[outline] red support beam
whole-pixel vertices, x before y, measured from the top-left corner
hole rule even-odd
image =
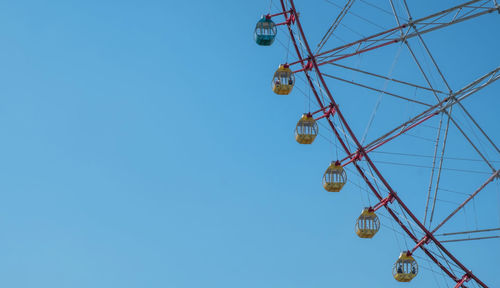
[[[326,117],[333,116],[335,113],[335,109],[333,105],[331,105],[329,109],[326,111],[325,111],[323,115],[315,119],[316,121]]]
[[[272,19],[270,18],[274,17],[288,13],[293,12],[290,10],[286,11],[284,11],[279,13],[273,14],[267,14],[266,17],[268,19]]]
[[[459,288],[463,286],[462,285],[466,282],[470,280],[470,278],[468,274],[465,274],[461,279],[456,285],[455,288]]]
[[[393,198],[392,194],[389,194],[386,198],[382,199],[379,203],[369,209],[370,211],[374,212],[378,210],[378,209],[387,205],[388,204],[393,202],[394,200],[394,196]]]
[[[331,104],[327,106],[325,106],[322,108],[316,111],[311,113],[311,115],[314,115],[320,113],[318,112],[322,112],[324,113],[326,109],[330,109],[332,106]]]

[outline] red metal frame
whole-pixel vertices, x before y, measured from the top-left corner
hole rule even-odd
[[[335,107],[332,105],[325,107],[322,109],[319,110],[324,112],[322,116],[317,117],[315,120],[319,120],[326,117],[333,116],[335,113]],[[340,166],[340,161],[339,164]]]
[[[374,206],[369,208],[369,211],[374,212],[390,203],[393,203],[394,201],[394,197],[390,193],[386,198],[382,199],[379,203]]]
[[[318,111],[324,111],[329,106],[333,107],[339,119],[357,146],[357,152],[353,153],[348,148],[329,117],[325,117],[347,155],[354,155],[355,160],[350,162],[355,166],[359,173],[375,196],[381,201],[376,207],[385,207],[388,212],[401,227],[416,244],[415,248],[410,252],[412,253],[419,248],[444,272],[458,284],[454,287],[461,287],[467,281],[471,279],[475,280],[480,286],[487,288],[487,286],[449,252],[417,218],[388,183],[374,164],[366,152],[362,146],[346,121],[334,99],[318,67],[319,65],[309,46],[307,39],[301,25],[297,11],[293,0],[288,1],[291,7],[287,11],[284,0],[280,0],[284,15],[288,23],[288,13],[290,17],[294,16],[295,23],[298,29],[305,47],[309,56],[304,58],[301,54],[292,30],[290,23],[287,24],[291,39],[293,43],[299,60],[294,64],[301,63],[302,67],[301,71],[304,73],[316,99],[321,109]],[[390,200],[397,201],[400,206],[413,221],[426,235],[423,239],[419,240],[398,217],[389,206]],[[466,273],[460,279],[444,266],[424,245],[432,241],[437,247],[452,261]],[[365,174],[357,162],[361,157],[365,158],[367,162],[378,178],[389,191],[389,195],[385,198],[382,197]],[[324,105],[320,98],[309,74],[310,69],[315,70],[320,81],[330,101],[330,105]],[[407,128],[410,129],[430,118],[436,114],[432,114],[422,120]],[[394,136],[381,143],[385,143],[397,137]],[[402,29],[404,25],[393,29]],[[371,51],[377,47],[372,47]]]
[[[290,10],[288,11],[284,11],[279,13],[273,14],[268,14],[265,16],[267,20],[268,19],[272,19],[270,18],[274,17],[285,14],[285,13],[289,13],[292,11]]]
[[[283,12],[270,15],[269,14],[267,15],[266,16],[267,19],[271,19],[273,17],[281,15],[285,15],[285,16],[286,20],[283,22],[275,24],[276,26],[285,25],[290,25],[291,23],[295,23],[295,14],[290,12],[293,12],[290,10],[288,11],[283,11]],[[286,16],[289,13],[291,13],[291,16],[289,17]]]

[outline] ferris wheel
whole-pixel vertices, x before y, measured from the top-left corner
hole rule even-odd
[[[323,22],[309,15],[318,25],[319,35],[306,35],[304,27],[307,9],[297,6],[293,0],[281,0],[271,4],[269,11],[257,22],[254,32],[254,41],[260,46],[281,45],[287,51],[285,60],[278,65],[271,82],[272,91],[279,95],[300,94],[304,96],[309,108],[299,114],[295,129],[295,139],[299,144],[312,145],[320,135],[337,153],[336,159],[328,159],[322,185],[327,192],[345,192],[347,187],[365,192],[367,199],[355,224],[355,235],[368,239],[391,229],[405,240],[404,249],[395,252],[392,274],[396,281],[409,282],[419,275],[419,267],[428,269],[443,276],[455,287],[487,287],[488,279],[481,279],[481,271],[472,272],[469,266],[447,247],[448,243],[477,243],[483,241],[494,241],[497,248],[500,235],[500,217],[498,204],[500,195],[500,149],[495,141],[499,131],[483,124],[484,115],[473,115],[468,106],[474,103],[476,94],[487,94],[491,84],[500,79],[500,67],[496,56],[480,67],[488,69],[477,74],[467,70],[455,81],[448,76],[453,67],[446,69],[440,64],[439,54],[454,53],[441,47],[454,44],[445,36],[434,37],[438,30],[447,30],[474,22],[469,20],[493,17],[498,29],[500,6],[496,0],[475,0],[438,10],[427,6],[424,16],[415,17],[406,0],[390,0],[383,6],[364,0],[324,0],[338,13]],[[383,15],[384,20],[374,19],[354,9],[363,5],[373,15]],[[352,124],[352,119],[358,119],[361,113],[366,119],[365,125]],[[496,110],[483,103],[485,114]],[[498,117],[492,114],[490,122],[498,124]],[[348,91],[351,96],[339,95],[336,91]],[[475,209],[480,201],[488,209]],[[311,45],[310,38],[316,38],[317,45]],[[434,45],[430,45],[427,37],[432,37]],[[475,47],[481,47],[481,43],[474,43]]]

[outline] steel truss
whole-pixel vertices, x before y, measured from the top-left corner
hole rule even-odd
[[[314,58],[317,66],[320,66],[331,63],[356,55],[360,54],[395,43],[404,42],[411,38],[458,23],[483,15],[491,13],[496,11],[500,13],[500,5],[494,5],[491,0],[473,0],[468,2],[442,11],[422,18],[405,23],[393,28],[335,48],[316,54],[311,54],[295,62],[289,63],[292,65],[310,61]],[[304,70],[311,70],[312,66],[308,65],[299,69],[294,72],[300,72]],[[345,52],[350,48],[354,48],[355,52]],[[477,6],[472,6],[472,4],[477,4]],[[414,32],[411,31],[413,27]]]
[[[436,104],[410,119],[406,122],[392,129],[388,132],[374,140],[365,146],[350,154],[341,160],[344,166],[356,160],[357,160],[362,150],[366,153],[370,152],[378,148],[399,136],[403,135],[410,130],[416,127],[420,124],[441,113],[442,113],[453,106],[460,103],[463,100],[479,91],[489,85],[500,79],[500,67],[498,67],[482,76],[451,95],[445,98]]]
[[[499,176],[500,170],[495,170],[482,185],[432,231],[426,228],[405,204],[376,167],[368,154],[372,151],[440,113],[446,113],[449,108],[494,82],[500,78],[500,66],[445,98],[408,121],[388,132],[366,146],[362,146],[348,124],[333,97],[318,66],[330,63],[394,43],[405,41],[410,38],[495,11],[500,11],[500,6],[484,7],[491,1],[479,0],[474,0],[429,16],[403,24],[395,28],[373,35],[343,46],[317,54],[312,53],[303,29],[293,0],[287,0],[290,7],[286,9],[285,0],[280,0],[283,12],[278,14],[284,15],[289,33],[299,60],[290,64],[300,64],[302,68],[296,71],[304,73],[319,106],[324,115],[319,118],[325,118],[348,157],[342,159],[343,165],[353,164],[356,169],[367,185],[380,202],[374,208],[384,207],[391,216],[416,244],[411,253],[420,248],[438,267],[456,283],[455,288],[464,287],[465,282],[473,280],[482,287],[489,287],[466,267],[436,239],[435,232],[441,227],[462,208],[489,183]],[[398,204],[425,236],[420,240],[394,211],[391,205],[395,200]],[[379,192],[374,181],[369,178],[358,162],[363,158],[377,178],[388,191],[388,195],[384,197]],[[450,266],[446,267],[435,255],[427,245],[432,242],[436,246],[442,256],[446,256],[452,263],[461,270],[463,274],[458,276],[454,274]],[[335,114],[357,148],[353,152],[340,135],[339,131],[332,120]],[[311,71],[315,72],[319,81],[320,89],[324,91],[330,102],[324,102],[321,98],[311,76]],[[297,27],[301,43],[305,46],[307,54],[303,56],[292,28],[293,24]],[[345,53],[346,49],[355,46],[355,53]],[[401,32],[401,37],[394,37],[394,32]],[[412,26],[416,32],[410,33]]]

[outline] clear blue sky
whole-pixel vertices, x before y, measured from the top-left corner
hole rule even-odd
[[[307,104],[298,89],[286,97],[271,93],[270,78],[279,63],[284,61],[286,53],[277,41],[272,47],[258,47],[251,38],[256,20],[269,9],[269,1],[149,1],[5,0],[0,2],[0,196],[0,286],[12,288],[115,287],[221,288],[228,287],[290,288],[315,287],[447,287],[441,275],[430,272],[438,268],[421,258],[421,273],[411,284],[400,284],[393,280],[390,268],[405,245],[404,238],[384,226],[373,240],[358,239],[354,233],[354,221],[368,201],[366,193],[349,182],[340,194],[325,193],[321,186],[321,176],[328,163],[337,156],[333,145],[320,136],[312,146],[301,146],[292,139],[294,126]],[[500,15],[494,13],[426,37],[455,90],[500,64],[497,31]],[[500,287],[498,272],[500,255],[499,240],[449,244],[450,249],[490,287]],[[332,82],[334,93],[357,134],[362,135],[379,94]],[[422,214],[430,169],[387,166],[381,168],[402,196]],[[498,180],[463,218],[445,231],[500,227]],[[500,134],[498,127],[499,85],[492,85],[465,104],[498,144]],[[312,44],[322,36],[339,10],[325,2],[305,4],[312,1],[296,1]],[[385,97],[368,139],[421,109]],[[387,74],[399,45],[346,62],[367,69],[380,67],[380,74]],[[424,83],[405,51],[392,76]],[[393,18],[356,2],[352,10],[389,28],[395,25]],[[468,194],[485,179],[484,173],[471,179],[457,172],[442,182],[454,183]],[[454,2],[408,1],[417,17],[451,6]],[[410,152],[421,148],[415,139],[403,138],[383,151]],[[448,194],[439,209],[441,219],[467,196]],[[449,155],[478,158],[465,142],[449,150]],[[453,162],[448,167],[489,172],[483,164]],[[358,18],[346,18],[346,25],[368,34],[378,29],[366,30]],[[434,138],[436,133],[424,129],[415,131],[417,136]],[[320,126],[322,135],[332,138],[332,134]],[[386,217],[382,222],[400,232]],[[348,178],[364,186],[352,172]],[[280,32],[279,39],[286,44],[287,38]],[[298,80],[297,88],[306,89]],[[489,153],[498,162],[498,154]]]

